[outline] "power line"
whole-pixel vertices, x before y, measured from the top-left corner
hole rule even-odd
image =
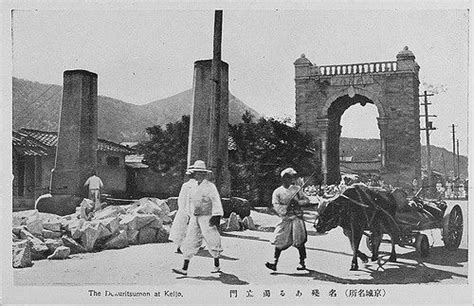
[[[45,100],[40,104],[37,106],[35,110],[33,110],[33,114],[37,110],[44,105],[45,105],[54,97],[59,93],[61,92],[61,89],[59,89],[58,92],[52,94],[49,98]],[[25,126],[28,126],[29,123],[35,119],[37,119],[37,117],[36,116],[32,116],[28,121],[29,122],[26,122]]]
[[[19,121],[17,122],[21,122],[24,119],[26,119],[35,112],[41,107],[51,100],[51,98],[61,91],[61,89],[59,89],[58,92],[54,93],[48,98],[44,100],[35,107],[26,112],[25,113],[24,115],[17,119]],[[33,117],[25,124],[27,124],[32,121]],[[54,86],[53,84],[52,86]]]
[[[17,84],[16,86],[18,87],[17,90],[13,91],[13,82],[12,85],[12,97],[15,92],[25,100],[28,100],[29,95],[29,91],[28,91],[25,89],[29,86],[27,84],[21,85]],[[18,113],[22,113],[24,111],[28,108],[28,103],[21,111],[17,111]]]
[[[42,97],[47,92],[54,86],[56,85],[52,84],[32,102],[29,104],[27,105],[32,105]],[[31,110],[30,112],[27,111],[24,115],[16,119],[20,121],[32,114]],[[34,111],[39,107],[37,107],[32,111]],[[45,102],[43,101],[43,103],[38,104],[41,105]]]

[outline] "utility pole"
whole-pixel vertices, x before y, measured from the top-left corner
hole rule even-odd
[[[210,118],[211,122],[216,122],[216,124],[211,124],[211,128],[209,138],[208,165],[215,175],[216,186],[220,190],[222,183],[222,178],[221,176],[223,164],[219,155],[214,152],[218,152],[220,135],[221,93],[221,55],[222,33],[222,22],[223,10],[216,10],[214,20],[213,54],[211,69],[212,90],[210,108]]]
[[[455,125],[453,124],[451,125],[452,129],[452,142],[453,150],[452,148],[453,160],[453,179],[455,179],[457,175],[456,170],[456,151],[455,134]]]
[[[460,178],[460,161],[459,146],[459,139],[457,139],[457,170],[458,178]]]
[[[430,96],[434,96],[434,94],[428,94],[427,91],[424,91],[424,94],[419,96],[420,97],[424,97],[424,103],[420,104],[424,106],[424,114],[419,116],[421,116],[425,118],[425,128],[421,128],[421,130],[425,130],[426,134],[427,161],[427,175],[429,192],[427,193],[431,194],[432,182],[431,158],[430,137],[430,132],[431,130],[435,130],[436,128],[432,126],[432,122],[430,120],[429,122],[429,117],[436,117],[436,115],[429,115],[428,106],[432,104],[428,102],[428,97]]]

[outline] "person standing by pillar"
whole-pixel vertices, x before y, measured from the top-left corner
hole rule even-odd
[[[102,180],[96,175],[96,171],[92,169],[91,175],[92,176],[88,178],[84,184],[84,186],[88,186],[89,190],[89,199],[93,201],[94,201],[94,211],[98,211],[101,207],[100,200],[101,190],[104,186]]]
[[[191,168],[186,171],[186,175],[188,179],[182,186],[179,194],[177,203],[178,207],[177,211],[170,230],[170,234],[169,239],[174,242],[177,246],[177,253],[182,254],[181,246],[185,238],[187,230],[188,224],[190,218],[188,214],[189,210],[190,190],[197,186],[197,182],[194,177],[194,172]]]
[[[207,175],[212,171],[206,169],[205,161],[197,160],[191,167],[194,173],[197,184],[190,190],[189,213],[190,218],[185,238],[181,248],[183,253],[184,261],[182,268],[172,269],[172,272],[183,275],[187,275],[188,267],[191,259],[198,251],[204,238],[208,250],[214,261],[214,268],[213,272],[220,272],[220,267],[219,256],[222,251],[221,242],[221,238],[217,227],[219,226],[221,217],[223,216],[223,209],[219,193],[215,185],[207,179]]]
[[[274,261],[264,264],[269,270],[277,271],[277,264],[282,251],[292,246],[298,249],[299,253],[299,265],[296,270],[306,270],[305,262],[306,256],[306,251],[305,244],[307,240],[307,231],[302,216],[302,211],[300,206],[309,203],[309,199],[305,196],[300,188],[294,184],[296,172],[293,168],[287,168],[281,172],[282,186],[278,187],[273,193],[272,198],[272,203],[275,210],[281,218],[281,222],[276,227],[274,233],[274,239],[271,244],[275,245],[274,254]]]

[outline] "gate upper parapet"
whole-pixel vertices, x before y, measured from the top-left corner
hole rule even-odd
[[[320,66],[312,64],[303,53],[294,63],[295,67],[295,79],[301,79],[313,77],[325,77],[352,75],[363,74],[375,74],[398,73],[413,72],[418,74],[419,69],[419,65],[416,63],[414,54],[406,47],[397,54],[397,61],[370,62],[364,63],[349,64],[327,65],[322,65]]]

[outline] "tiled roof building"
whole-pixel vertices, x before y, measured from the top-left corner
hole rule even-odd
[[[56,148],[58,140],[58,133],[24,128],[17,131],[12,131],[13,179],[13,210],[30,209],[34,208],[34,201],[41,195],[49,192],[51,175],[51,172],[55,164]],[[126,155],[134,154],[134,150],[128,147],[109,141],[102,139],[98,139],[97,158],[97,164],[96,171],[104,183],[106,193],[121,193],[126,192],[127,186],[127,173],[125,159]]]
[[[49,147],[56,146],[57,142],[58,136],[57,132],[52,132],[30,129],[22,128],[20,132],[31,137],[35,139],[41,143]],[[98,138],[98,151],[107,151],[118,152],[128,154],[133,154],[134,150],[128,147],[106,140]]]

